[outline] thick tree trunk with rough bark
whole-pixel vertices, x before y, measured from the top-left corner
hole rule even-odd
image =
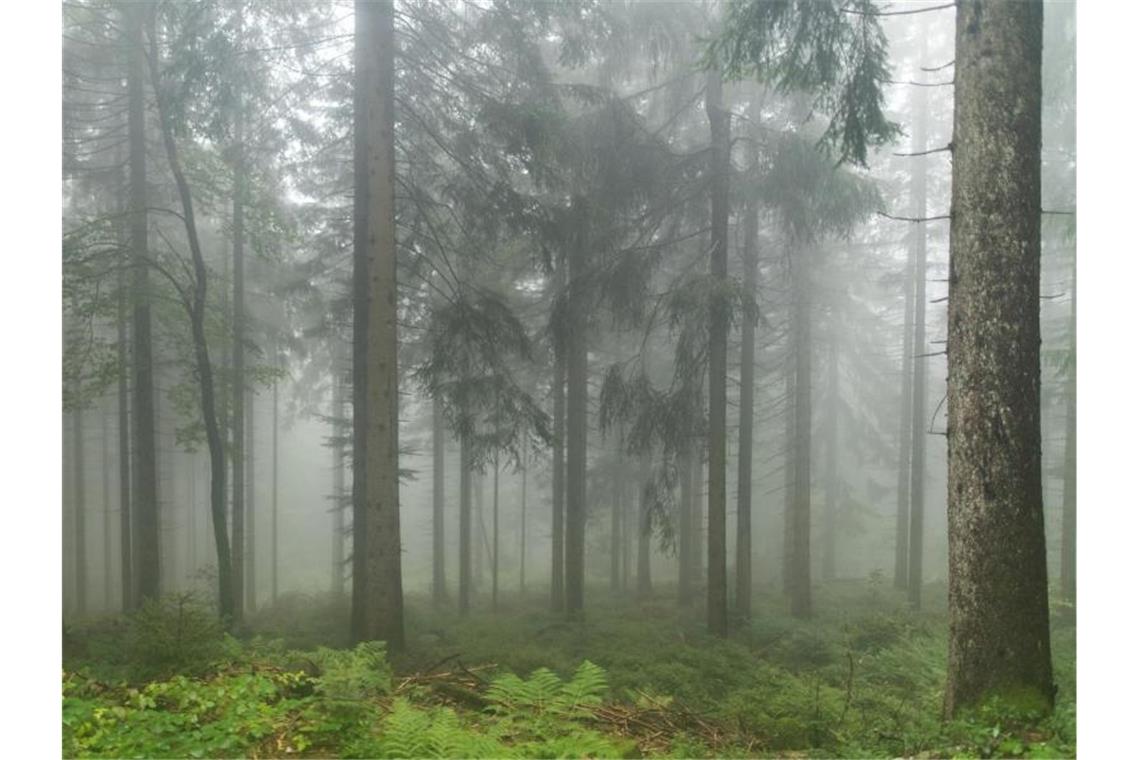
[[[727,457],[727,343],[729,323],[728,307],[720,295],[728,285],[727,251],[728,242],[730,152],[730,115],[723,105],[721,75],[715,70],[708,73],[706,95],[706,112],[710,125],[712,154],[710,274],[717,286],[718,296],[710,306],[709,351],[709,411],[708,560],[707,621],[710,632],[719,636],[727,636],[727,546],[726,523]]]
[[[364,359],[362,405],[354,408],[354,428],[361,431],[356,440],[364,444],[354,455],[362,464],[362,488],[355,488],[355,519],[364,518],[363,546],[354,545],[354,554],[363,554],[362,577],[354,577],[354,596],[360,609],[353,637],[356,641],[385,640],[390,651],[402,650],[404,642],[398,471],[398,412],[394,109],[394,9],[391,0],[376,2],[357,0],[355,7],[355,201],[354,216],[356,257],[361,260],[366,282],[354,328],[363,331],[363,351],[353,359]]]
[[[131,413],[133,429],[132,469],[133,473],[133,499],[131,507],[132,569],[130,604],[132,609],[145,599],[157,597],[159,592],[159,552],[157,474],[150,296],[146,173],[145,100],[143,85],[147,60],[143,32],[147,17],[154,12],[151,2],[125,6],[125,21],[129,59],[127,68],[128,90],[128,125],[130,205],[130,240],[133,274],[132,280],[131,361],[133,376]]]
[[[1041,479],[1039,286],[1040,282],[1041,116],[1042,3],[1038,2],[984,3],[975,0],[959,5],[957,21],[948,347],[949,655],[945,710],[949,717],[993,697],[1009,699],[1019,707],[1052,707],[1054,695],[1049,634],[1048,590]]]

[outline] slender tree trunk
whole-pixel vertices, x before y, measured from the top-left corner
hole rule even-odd
[[[246,578],[245,582],[247,611],[253,612],[256,608],[256,593],[257,589],[256,578],[255,488],[255,397],[252,391],[247,389],[246,404],[247,413],[246,424],[247,443],[245,448],[246,458],[246,556]]]
[[[680,501],[678,523],[678,604],[683,607],[692,603],[694,592],[693,586],[694,576],[694,505],[695,499],[693,484],[694,478],[692,449],[694,445],[690,441],[678,457]]]
[[[915,246],[911,245],[908,249],[904,288],[904,316],[901,361],[902,385],[899,424],[899,457],[897,477],[897,502],[895,536],[894,587],[906,591],[909,577],[908,564],[909,536],[911,435],[913,423],[912,407],[913,397],[912,380],[917,360],[910,351],[914,333]]]
[[[73,476],[75,517],[73,526],[75,539],[75,612],[78,617],[83,617],[87,611],[87,591],[88,581],[86,545],[86,498],[83,411],[82,406],[78,406],[72,413]],[[77,404],[82,404],[81,395],[76,393]]]
[[[157,94],[158,112],[165,151],[177,188],[193,264],[194,280],[192,293],[184,295],[190,319],[201,405],[211,465],[211,509],[218,560],[219,614],[227,623],[232,622],[235,612],[230,546],[225,520],[225,461],[222,438],[217,419],[213,369],[209,355],[205,326],[205,312],[207,300],[208,275],[197,232],[190,189],[180,166],[172,128],[166,109],[165,94],[160,91],[159,57],[157,36],[152,24],[150,31],[151,50],[148,56],[152,84]],[[157,534],[157,520],[153,529]]]
[[[809,617],[812,611],[811,588],[810,536],[811,528],[811,422],[812,418],[811,397],[811,298],[808,266],[810,251],[801,245],[793,252],[792,261],[794,293],[794,320],[793,329],[794,351],[794,420],[793,473],[790,524],[790,544],[785,548],[789,606],[792,616],[802,618]]]
[[[551,603],[553,612],[565,611],[565,557],[564,534],[565,494],[565,447],[566,423],[565,394],[566,372],[566,347],[562,339],[556,339],[554,352],[553,387],[552,501],[552,550]],[[556,288],[560,296],[565,294],[567,283],[567,260],[564,254],[559,256],[556,271]]]
[[[468,436],[460,435],[460,492],[459,515],[459,572],[458,603],[460,616],[465,616],[469,613],[472,581],[472,554],[471,550],[472,534],[472,454]]]
[[[521,479],[520,530],[520,595],[525,594],[526,586],[526,560],[527,528],[526,524],[527,512],[527,459],[524,453],[521,469]]]
[[[274,377],[272,385],[272,409],[271,432],[272,441],[271,460],[271,600],[276,603],[278,595],[279,553],[279,532],[278,509],[279,485],[278,471],[279,463],[279,396],[278,379]],[[279,362],[279,354],[275,346],[274,355],[275,370]]]
[[[243,599],[249,607],[245,592],[247,563],[246,558],[245,502],[246,492],[246,442],[245,419],[246,386],[245,377],[245,350],[244,221],[244,192],[245,176],[243,135],[245,119],[238,92],[234,112],[234,147],[232,214],[232,268],[233,272],[232,319],[232,372],[231,376],[232,408],[232,430],[231,453],[232,489],[233,573],[234,595],[236,601],[235,618],[240,621],[243,615]]]
[[[117,388],[118,478],[119,496],[120,585],[121,609],[127,613],[132,607],[131,473],[130,420],[128,375],[130,368],[128,357],[128,322],[127,318],[128,304],[127,262],[125,254],[124,261],[118,272],[117,317],[117,347],[118,369]]]
[[[727,430],[726,426],[728,307],[719,297],[710,307],[709,350],[709,428],[708,547],[708,626],[711,633],[727,637],[727,557],[726,506]],[[727,266],[730,156],[729,151],[730,117],[722,102],[722,88],[720,72],[709,71],[706,93],[706,112],[710,124],[712,151],[711,218],[711,244],[710,273],[720,287],[728,284]]]
[[[637,594],[639,598],[645,598],[651,595],[652,589],[650,558],[650,545],[652,528],[648,487],[651,475],[651,453],[645,450],[640,456],[639,467],[639,489],[637,531]]]
[[[583,615],[584,593],[587,438],[588,402],[588,360],[586,335],[588,328],[588,316],[586,303],[587,277],[589,270],[589,215],[586,200],[579,198],[575,201],[578,221],[575,226],[575,249],[570,261],[569,323],[567,330],[566,488],[565,577],[566,611],[571,618]]]
[[[622,542],[622,591],[630,590],[633,558],[633,543],[636,530],[637,514],[640,502],[639,493],[636,489],[633,498],[629,499],[625,505],[623,517]]]
[[[346,536],[345,513],[348,506],[345,489],[345,451],[346,445],[345,374],[342,364],[343,353],[341,343],[335,339],[331,360],[332,382],[332,477],[333,501],[331,557],[331,591],[336,597],[345,593],[344,581],[346,557]]]
[[[908,600],[915,609],[920,608],[923,576],[924,500],[925,478],[927,364],[926,353],[926,276],[927,262],[925,225],[916,223],[913,227],[914,269],[914,335],[911,354],[914,362],[912,390],[913,396],[911,407],[912,416],[910,470],[911,468],[908,570]],[[918,156],[911,159],[916,162],[912,179],[912,213],[915,218],[925,218],[927,202],[926,156]],[[912,136],[914,153],[926,150],[927,88],[915,87],[916,111],[914,131]]]
[[[1040,271],[1042,2],[962,4],[957,15],[948,345],[949,658],[945,710],[950,717],[991,697],[1013,699],[1020,707],[1053,707],[1054,689],[1050,649],[1047,572],[1041,476],[1039,287]]]
[[[147,211],[144,73],[147,60],[143,37],[144,24],[153,11],[151,2],[125,6],[125,19],[128,37],[128,134],[130,177],[130,245],[132,252],[132,292],[133,307],[131,333],[132,342],[131,361],[134,378],[132,387],[133,461],[133,500],[130,511],[132,523],[131,536],[133,543],[131,562],[132,579],[129,600],[132,609],[146,599],[158,597],[160,555],[158,525],[157,466],[156,450],[147,221]]]
[[[1064,448],[1064,475],[1062,517],[1060,586],[1063,599],[1076,603],[1076,435],[1076,401],[1076,270],[1074,257],[1073,278],[1069,324],[1069,346],[1070,360],[1066,380],[1066,424]]]
[[[432,529],[432,592],[434,605],[441,606],[446,602],[444,499],[445,471],[444,444],[445,431],[442,405],[438,399],[433,399],[432,406],[433,472]]]
[[[494,455],[494,463],[492,505],[493,536],[492,555],[492,610],[497,612],[498,608],[499,547],[500,543],[499,516],[499,453],[497,448]]]
[[[610,539],[610,591],[615,594],[620,590],[620,557],[621,543],[622,493],[624,464],[622,454],[624,443],[619,435],[617,449],[615,453],[611,470],[611,483],[612,493]]]
[[[737,494],[736,579],[736,612],[743,621],[751,619],[752,575],[752,473],[754,408],[755,334],[756,321],[746,317],[742,320],[741,373]],[[758,204],[751,200],[744,211],[744,292],[755,298],[758,276]],[[752,162],[756,163],[756,152],[752,148]]]
[[[363,489],[357,489],[356,514],[364,517],[364,546],[354,546],[354,553],[365,555],[363,584],[354,579],[354,595],[359,597],[359,624],[353,633],[356,641],[383,639],[391,652],[403,649],[404,639],[398,472],[398,411],[394,113],[394,10],[392,1],[371,2],[356,0],[355,106],[356,186],[354,218],[356,253],[368,278],[364,301],[359,305],[365,318],[355,323],[356,329],[364,331],[363,372],[365,405],[354,409],[354,428],[362,428],[364,446],[354,457],[363,460]]]
[[[826,460],[825,467],[825,504],[822,537],[822,561],[821,576],[824,581],[833,581],[836,576],[836,528],[840,482],[838,469],[839,443],[838,439],[839,427],[840,396],[837,316],[832,314],[831,334],[828,346],[828,356],[827,381],[829,393],[825,433]]]
[[[485,555],[489,555],[484,516],[484,508],[485,486],[482,472],[476,472],[473,477],[474,503],[474,517],[477,534],[473,539],[475,543],[473,561],[472,589],[477,592],[481,589],[484,578],[484,563]]]
[[[104,410],[101,416],[101,444],[100,448],[102,463],[101,474],[103,523],[103,557],[102,564],[104,584],[103,589],[103,612],[110,612],[112,608],[112,552],[111,548],[112,514],[110,500],[110,483],[111,479],[109,425],[108,416]]]

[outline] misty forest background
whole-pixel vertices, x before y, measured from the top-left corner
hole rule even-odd
[[[70,756],[650,756],[766,755],[805,751],[845,756],[1063,756],[1075,753],[1076,457],[1076,23],[1073,3],[698,2],[313,2],[69,0],[63,4],[63,488],[64,754]]]

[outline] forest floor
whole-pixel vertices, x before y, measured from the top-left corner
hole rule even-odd
[[[483,594],[470,618],[432,609],[429,600],[412,596],[407,600],[407,649],[390,658],[378,644],[346,649],[347,604],[330,598],[289,596],[249,617],[236,638],[222,634],[208,611],[186,598],[170,597],[130,618],[102,619],[65,629],[63,728],[65,757],[714,757],[1071,757],[1075,755],[1075,627],[1071,610],[1057,605],[1052,620],[1057,707],[1051,716],[1024,714],[1007,705],[987,704],[966,718],[944,723],[940,716],[946,664],[945,588],[931,585],[924,591],[932,609],[916,612],[878,579],[829,583],[817,588],[814,619],[799,622],[787,616],[777,594],[757,594],[751,624],[736,625],[726,641],[703,632],[703,607],[679,608],[667,587],[642,602],[590,588],[585,622],[570,622],[548,611],[547,595],[504,594],[496,614]]]

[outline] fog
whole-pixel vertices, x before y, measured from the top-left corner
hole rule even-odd
[[[385,641],[398,675],[415,678],[437,653],[525,673],[535,662],[509,641],[545,626],[587,626],[550,645],[551,663],[589,657],[612,681],[698,709],[715,726],[732,700],[703,702],[667,680],[639,682],[619,664],[624,620],[676,631],[682,644],[707,649],[718,636],[747,646],[747,662],[778,665],[787,640],[819,636],[837,653],[795,677],[817,679],[835,691],[829,738],[813,723],[793,738],[741,718],[723,739],[693,728],[696,745],[670,745],[676,753],[747,755],[806,749],[888,755],[951,745],[947,737],[895,741],[904,729],[847,726],[850,710],[882,711],[861,695],[874,691],[873,667],[850,653],[868,614],[895,622],[900,637],[946,655],[948,622],[994,620],[954,590],[979,578],[967,560],[978,534],[1023,559],[994,584],[1009,610],[1054,621],[1048,709],[1075,711],[1075,42],[1073,3],[1044,3],[1038,66],[1019,81],[974,79],[971,41],[1007,18],[1001,4],[984,4],[979,28],[955,18],[966,11],[943,3],[507,2],[65,3],[63,32],[63,621],[76,643],[160,600],[183,598],[215,616],[234,638],[283,637],[291,648]],[[990,687],[933,661],[934,685],[900,687],[923,695],[914,715],[956,714]],[[1025,514],[1020,549],[1000,519],[977,534],[956,532],[954,514]],[[1020,231],[1021,259],[1002,246],[1016,185],[1041,239]],[[1038,284],[1039,318],[998,294]],[[1066,755],[1076,740],[1051,723],[1048,749]],[[1040,130],[1040,161],[1022,160],[1021,138]],[[1013,176],[1001,155],[1039,169],[1036,180]],[[1010,622],[1004,645],[1037,638]],[[647,755],[665,750],[629,728]],[[950,266],[953,227],[961,292]]]

